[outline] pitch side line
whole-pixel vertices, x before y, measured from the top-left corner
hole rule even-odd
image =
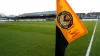
[[[92,36],[91,35],[91,40],[88,47],[87,51],[85,56],[89,56],[91,48],[93,41],[96,29],[97,25],[98,19],[97,19],[94,29]]]

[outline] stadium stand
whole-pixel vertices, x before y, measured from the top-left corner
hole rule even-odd
[[[43,12],[39,12],[31,13],[26,13],[16,16],[11,17],[13,16],[0,16],[1,19],[2,17],[2,21],[4,17],[4,21],[6,17],[7,20],[14,20],[12,21],[23,20],[30,20],[37,19],[50,20],[55,20],[56,15],[56,11],[47,11]],[[85,13],[76,13],[79,17],[81,19],[93,19],[100,18],[100,12],[92,12],[88,13],[87,14]]]

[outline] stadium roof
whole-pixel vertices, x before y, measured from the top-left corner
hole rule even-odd
[[[21,15],[18,16],[38,16],[48,14],[56,14],[56,11],[44,11],[46,12],[41,12],[29,13],[25,13]]]

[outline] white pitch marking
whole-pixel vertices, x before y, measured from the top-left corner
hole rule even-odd
[[[93,41],[96,29],[97,25],[98,19],[97,19],[94,29],[93,33],[91,37],[91,40],[89,45],[85,56],[89,56],[91,48]]]

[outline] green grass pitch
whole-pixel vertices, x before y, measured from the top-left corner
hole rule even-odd
[[[56,40],[55,33],[55,21],[45,21],[41,22],[12,22],[0,23],[0,56],[54,56],[55,54],[55,38]],[[88,34],[87,34],[76,40],[72,42],[68,45],[66,49],[65,56],[85,56],[87,50],[92,34],[95,24],[95,21],[83,21],[83,22],[86,27],[88,31]],[[98,22],[98,25],[96,33],[93,44],[90,55],[93,56],[100,56],[99,50],[98,50],[100,46],[99,43],[100,43],[99,38],[100,40],[99,35],[100,37],[99,31],[100,33],[99,27],[100,29],[100,25]]]

